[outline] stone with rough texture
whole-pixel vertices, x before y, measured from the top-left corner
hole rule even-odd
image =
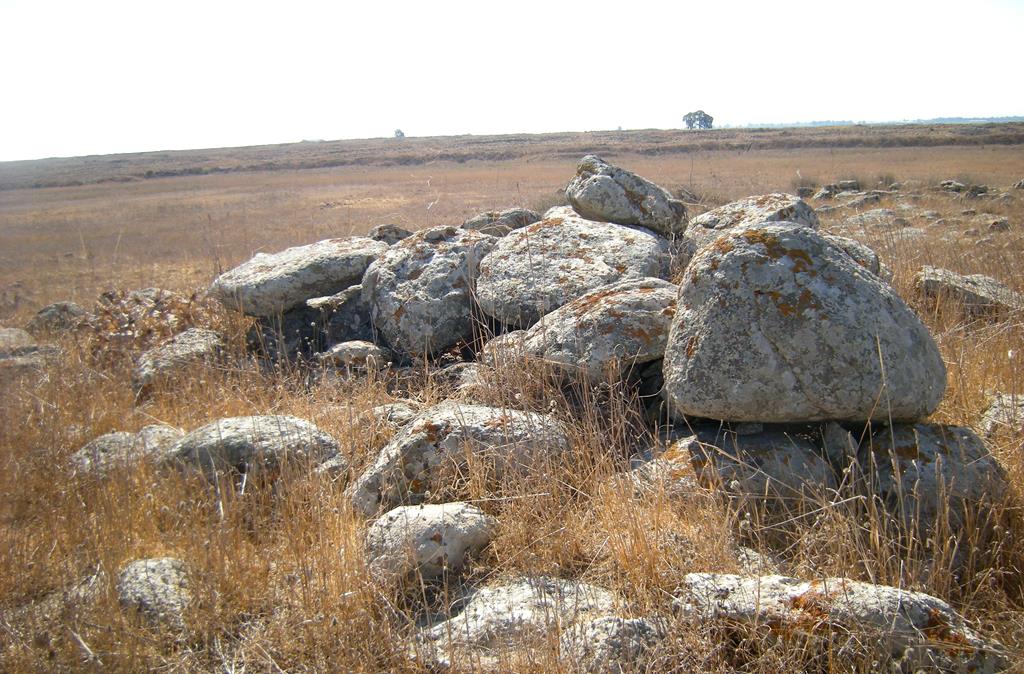
[[[434,659],[443,666],[461,665],[460,669],[489,668],[499,664],[501,657],[526,646],[532,640],[543,640],[547,635],[571,628],[575,623],[609,614],[615,609],[615,596],[606,590],[581,582],[544,577],[525,577],[500,585],[482,588],[472,595],[462,613],[423,632],[420,639],[433,653]]]
[[[991,400],[983,415],[979,428],[981,435],[987,439],[995,438],[1001,434],[1024,435],[1024,396],[1015,394],[996,394]]]
[[[14,357],[25,354],[36,348],[36,341],[34,337],[26,331],[19,328],[0,328],[0,358]]]
[[[74,302],[68,301],[61,301],[46,306],[39,310],[35,316],[30,320],[26,327],[29,332],[36,335],[54,335],[73,330],[87,321],[90,316],[89,312]]]
[[[850,229],[858,229],[865,232],[869,232],[873,229],[890,229],[906,225],[906,220],[898,216],[894,210],[886,208],[880,208],[862,212],[847,218],[843,221],[843,226]]]
[[[911,672],[916,667],[929,667],[928,671],[999,672],[1008,666],[1002,646],[984,639],[971,630],[960,615],[944,601],[920,592],[840,578],[806,581],[783,576],[744,576],[709,573],[689,573],[677,593],[676,605],[685,615],[703,622],[723,622],[727,625],[773,625],[772,632],[782,639],[821,636],[843,652],[867,654],[884,660],[886,665],[898,663]]]
[[[370,410],[369,415],[374,423],[399,427],[403,426],[413,421],[422,410],[422,405],[414,401],[400,401],[392,403],[388,403],[374,407]]]
[[[562,425],[552,417],[521,411],[447,402],[426,410],[407,426],[383,449],[375,462],[349,487],[348,494],[356,509],[370,517],[382,508],[424,501],[427,492],[434,492],[445,486],[438,482],[446,469],[459,468],[465,464],[467,452],[493,465],[498,475],[563,451],[568,447],[568,440]]]
[[[963,427],[929,424],[897,425],[879,429],[861,442],[858,458],[861,470],[866,471],[871,482],[871,493],[878,496],[890,511],[906,525],[923,532],[929,531],[940,521],[947,521],[951,530],[956,533],[966,524],[975,520],[969,515],[982,510],[1004,494],[1008,486],[1005,472],[980,438],[972,431]]]
[[[861,266],[880,278],[884,277],[881,263],[879,257],[875,251],[868,246],[856,240],[850,238],[829,234],[821,235],[830,243],[840,248],[845,252],[856,262]],[[890,279],[883,279],[887,281]]]
[[[927,328],[892,288],[856,263],[848,254],[808,227],[767,224],[725,235],[699,253],[685,272],[664,361],[665,392],[677,413],[724,420],[796,423],[830,420],[863,421],[869,419],[917,420],[936,410],[945,388],[945,365]]]
[[[635,671],[648,671],[644,664],[646,659],[665,636],[665,628],[653,620],[642,618],[629,619],[616,616],[605,616],[571,626],[564,631],[560,639],[560,652],[562,659],[571,663],[581,671],[596,674],[618,674]]]
[[[657,277],[635,280],[627,280],[601,287],[566,304],[546,315],[522,337],[522,352],[553,364],[570,377],[580,376],[595,384],[605,381],[608,376],[619,377],[639,366],[663,357],[669,330],[675,310],[678,287]]]
[[[363,285],[359,284],[350,287],[334,295],[309,299],[305,305],[310,309],[320,312],[318,326],[322,326],[323,340],[328,347],[339,343],[353,341],[373,341],[374,334],[370,321],[370,307],[364,300],[362,293]]]
[[[711,243],[724,234],[745,229],[751,226],[766,222],[788,222],[816,229],[819,227],[819,221],[814,209],[796,195],[773,193],[745,198],[714,209],[692,219],[676,251],[677,259],[675,263],[677,267],[685,267],[698,250]]]
[[[382,224],[374,227],[367,235],[368,238],[386,243],[390,246],[412,235],[412,231],[394,224]]]
[[[503,236],[513,230],[529,225],[542,219],[538,213],[529,209],[521,208],[512,208],[500,211],[487,211],[465,221],[462,226],[463,229],[479,231],[483,233],[495,236]]]
[[[670,238],[682,233],[686,228],[687,211],[684,203],[676,199],[665,189],[629,171],[607,163],[593,155],[586,155],[578,164],[576,174],[566,188],[566,196],[573,209],[588,219],[643,227]]]
[[[388,248],[388,243],[362,237],[329,239],[307,245],[290,248],[275,254],[259,253],[250,260],[220,275],[212,284],[209,293],[228,307],[254,316],[271,317],[304,304],[307,299],[332,294],[359,283],[368,266]]]
[[[170,450],[171,459],[200,469],[210,479],[215,478],[217,472],[227,469],[243,473],[254,472],[259,468],[273,470],[290,461],[310,462],[315,465],[338,454],[338,442],[308,421],[291,416],[246,416],[219,419],[192,431],[176,442]]]
[[[435,355],[456,344],[473,337],[473,289],[481,260],[492,248],[498,239],[476,232],[450,227],[441,227],[418,232],[393,246],[368,268],[363,280],[363,298],[370,308],[372,324],[397,355],[414,357]]]
[[[948,270],[925,265],[914,277],[915,290],[924,296],[935,300],[946,299],[961,304],[968,313],[977,314],[1014,310],[1024,308],[1024,296],[1014,291],[995,279],[984,275],[960,275]]]
[[[221,358],[225,340],[215,331],[198,328],[190,328],[142,354],[131,375],[133,388],[137,394],[142,393],[160,381],[173,377],[175,373],[199,364],[213,365]]]
[[[137,611],[150,622],[170,628],[179,629],[184,627],[185,612],[191,600],[189,572],[186,564],[179,559],[167,557],[136,560],[130,563],[119,574],[117,585],[118,598],[123,607]]]
[[[480,552],[490,541],[496,526],[496,520],[474,506],[463,502],[431,505],[400,506],[384,514],[371,525],[367,533],[367,557],[370,570],[385,578],[404,577],[414,573],[428,580],[460,572],[468,558]]]
[[[620,281],[648,277],[667,278],[669,262],[669,245],[665,239],[646,230],[609,223],[586,220],[575,214],[553,217],[512,232],[501,239],[481,264],[477,290],[479,305],[485,313],[512,327],[529,327],[547,313],[601,286]]]
[[[523,330],[514,330],[495,337],[489,340],[482,346],[477,358],[479,362],[492,367],[501,367],[510,365],[521,359],[525,353],[523,341],[527,332]]]
[[[380,370],[385,368],[393,359],[393,355],[385,348],[368,341],[354,340],[336,344],[326,351],[317,355],[322,364],[352,371]]]
[[[78,472],[85,473],[101,474],[117,466],[127,466],[142,460],[153,460],[158,461],[168,456],[170,448],[183,436],[182,431],[173,427],[156,424],[146,426],[136,433],[116,431],[99,436],[84,445],[70,457],[71,462]]]

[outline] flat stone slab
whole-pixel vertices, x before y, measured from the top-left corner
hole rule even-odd
[[[936,300],[946,300],[961,304],[968,313],[981,314],[988,312],[1002,312],[1024,308],[1024,296],[1012,290],[1004,284],[991,277],[979,274],[971,275],[963,275],[941,268],[925,266],[914,277],[915,290],[924,296]]]

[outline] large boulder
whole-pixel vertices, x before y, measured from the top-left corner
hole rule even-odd
[[[819,225],[819,220],[812,207],[795,195],[780,193],[774,193],[750,197],[735,201],[709,211],[692,219],[677,248],[675,265],[680,268],[685,266],[699,249],[711,243],[724,234],[745,229],[751,226],[766,222],[789,222],[817,229]]]
[[[422,503],[428,491],[436,494],[445,485],[440,482],[445,471],[464,466],[469,453],[493,466],[498,475],[535,461],[561,453],[568,447],[568,440],[563,426],[552,417],[522,411],[447,402],[426,410],[402,430],[381,452],[377,459],[349,488],[348,493],[356,509],[370,517],[383,507],[389,508],[406,503]]]
[[[330,239],[307,245],[290,248],[275,254],[259,253],[248,261],[220,275],[212,284],[210,293],[228,307],[254,316],[271,317],[303,304],[309,298],[331,295],[359,282],[370,263],[388,249],[388,243],[362,237]]]
[[[213,365],[221,358],[224,343],[223,338],[215,331],[198,328],[190,328],[159,345],[143,353],[132,373],[132,384],[137,395],[147,391],[158,382],[174,376],[177,372],[201,364]]]
[[[467,559],[480,552],[490,541],[496,526],[496,520],[471,504],[459,502],[431,505],[401,506],[386,513],[373,523],[368,531],[366,544],[368,563],[372,571],[385,578],[402,578],[414,573],[428,580],[460,572]]]
[[[667,190],[631,172],[607,163],[593,155],[586,155],[578,164],[576,174],[566,188],[566,196],[573,208],[585,218],[627,225],[634,225],[647,228],[667,237],[673,237],[686,229],[686,208],[683,202],[673,198]]]
[[[541,220],[541,215],[532,210],[524,208],[511,208],[500,211],[490,211],[482,213],[467,220],[463,223],[462,228],[476,231],[495,236],[503,236],[515,229],[521,228]]]
[[[124,567],[118,577],[117,590],[119,601],[123,607],[136,611],[149,622],[165,628],[182,629],[185,625],[185,613],[191,601],[191,582],[187,566],[183,561],[170,557],[135,560]]]
[[[584,219],[576,215],[562,214],[514,231],[501,239],[481,264],[477,290],[480,307],[487,314],[506,324],[517,327],[529,327],[547,313],[601,286],[619,281],[650,277],[667,278],[669,263],[669,245],[665,239],[646,230]]]
[[[635,367],[663,357],[676,302],[678,287],[656,277],[636,280],[628,280],[601,287],[568,303],[546,315],[526,332],[521,341],[522,352],[554,364],[570,376],[580,375],[593,383],[604,381],[607,375],[616,376],[627,373]]]
[[[665,391],[676,411],[692,416],[739,421],[801,423],[823,420],[864,421],[870,419],[916,420],[935,411],[945,389],[945,367],[937,347],[925,326],[894,290],[810,228],[783,223],[765,225],[729,233],[703,249],[691,263],[684,275],[664,361]]]
[[[916,671],[923,666],[927,671],[1000,672],[1008,666],[1002,646],[984,639],[971,630],[960,615],[944,601],[926,594],[905,589],[840,578],[806,581],[783,576],[746,576],[710,573],[689,573],[677,593],[676,605],[686,616],[704,623],[719,623],[724,627],[770,625],[772,634],[782,640],[820,637],[832,648],[864,659],[890,672],[890,665],[903,666],[899,671]]]
[[[234,470],[243,473],[255,472],[259,469],[273,470],[292,460],[317,464],[338,455],[338,442],[308,421],[290,415],[234,417],[219,419],[192,431],[176,442],[169,452],[171,459],[199,469],[210,479],[214,479],[219,471]]]
[[[183,434],[179,429],[163,425],[156,424],[146,426],[136,433],[116,431],[99,436],[84,445],[70,457],[71,463],[80,474],[101,474],[117,466],[126,466],[142,460],[159,460],[168,456],[170,449]]]
[[[370,308],[372,323],[396,354],[414,357],[435,355],[456,344],[473,337],[473,291],[481,259],[492,249],[498,239],[478,232],[450,227],[439,227],[418,232],[394,245],[368,268],[363,280],[363,298]]]
[[[970,314],[998,313],[1024,308],[1024,296],[1012,290],[1002,283],[991,277],[979,274],[971,275],[961,275],[945,269],[925,265],[914,277],[915,290],[924,297],[939,301],[951,301],[962,306]]]

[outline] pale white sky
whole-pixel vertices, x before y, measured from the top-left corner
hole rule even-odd
[[[1020,49],[1024,26],[1024,0],[803,2],[651,1],[390,2],[386,0],[347,2],[0,0],[0,160],[289,142],[301,140],[389,136],[400,127],[408,136],[680,127],[682,114],[700,107],[715,117],[716,125],[837,119],[874,121],[953,116],[1024,115]]]

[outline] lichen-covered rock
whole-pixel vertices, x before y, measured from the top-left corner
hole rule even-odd
[[[644,227],[669,238],[679,235],[686,227],[686,208],[683,202],[673,198],[667,190],[631,172],[607,163],[593,155],[586,155],[578,164],[576,174],[566,188],[566,196],[573,208],[587,219]]]
[[[575,214],[549,218],[512,232],[501,239],[481,264],[477,290],[479,305],[485,313],[510,326],[527,328],[544,315],[598,287],[619,281],[648,277],[667,278],[669,262],[669,246],[665,239],[646,230],[609,223],[586,220]]]
[[[318,356],[322,364],[351,371],[383,370],[394,358],[388,349],[377,345],[372,342],[360,340],[353,340],[336,344]]]
[[[31,334],[26,331],[19,328],[0,328],[0,358],[4,358],[13,357],[26,354],[30,350],[34,350],[36,346],[36,341]]]
[[[468,559],[481,551],[490,542],[497,521],[475,506],[462,502],[432,505],[400,506],[384,514],[369,527],[366,544],[368,564],[373,572],[384,578],[401,578],[414,573],[427,580],[458,573]]]
[[[676,267],[684,267],[699,249],[713,242],[720,236],[735,231],[739,231],[764,222],[788,222],[816,229],[819,225],[819,220],[813,209],[804,201],[794,195],[778,193],[748,197],[714,209],[692,219],[676,250]]]
[[[79,473],[101,474],[116,466],[127,466],[137,461],[148,460],[158,461],[168,456],[170,449],[183,434],[181,430],[168,426],[156,424],[146,426],[136,433],[116,431],[99,436],[88,442],[70,457],[71,463]]]
[[[676,606],[693,619],[732,625],[767,625],[779,639],[817,637],[828,639],[832,647],[851,654],[869,655],[882,659],[885,665],[899,664],[909,672],[925,666],[929,671],[1002,672],[1009,664],[1003,655],[1004,647],[980,637],[967,626],[962,616],[942,600],[920,592],[840,578],[806,581],[783,576],[745,576],[709,573],[686,574],[682,587],[677,590]]]
[[[367,235],[368,238],[386,243],[390,246],[412,235],[412,231],[394,224],[382,224],[374,227]]]
[[[666,628],[653,620],[645,618],[628,619],[616,616],[605,616],[573,625],[564,631],[560,639],[560,652],[562,659],[572,664],[580,671],[595,674],[618,674],[635,671],[647,671],[646,660],[664,637]]]
[[[1024,308],[1024,296],[1014,291],[995,279],[984,275],[961,275],[945,269],[925,265],[914,277],[915,290],[923,296],[936,300],[949,300],[962,305],[967,312],[973,314],[996,313]]]
[[[595,384],[605,381],[608,376],[619,377],[640,365],[662,358],[675,309],[678,287],[657,277],[635,280],[627,280],[601,287],[566,304],[546,315],[526,332],[521,341],[523,352],[553,364],[569,376],[580,376]]]
[[[220,275],[211,285],[210,294],[228,307],[254,316],[271,317],[304,304],[307,299],[334,294],[359,282],[370,263],[388,249],[388,243],[362,237],[329,239],[307,245],[290,248],[275,254],[259,253],[248,261]]]
[[[936,345],[923,323],[892,289],[811,228],[783,224],[767,224],[729,233],[705,248],[693,260],[684,275],[664,361],[665,391],[676,411],[693,416],[727,420],[796,423],[829,420],[863,421],[869,419],[915,420],[934,412],[945,390],[945,366]]]
[[[243,473],[253,472],[259,469],[273,470],[290,461],[306,462],[315,465],[338,455],[338,442],[308,421],[290,415],[234,417],[219,419],[192,431],[176,442],[170,450],[170,459],[198,468],[210,479],[214,479],[218,471],[233,470]]]
[[[529,225],[542,219],[537,212],[524,208],[511,208],[500,211],[490,211],[482,213],[465,221],[462,226],[463,229],[479,231],[483,233],[495,236],[503,236],[513,230]]]
[[[74,302],[68,301],[61,301],[46,306],[39,310],[35,316],[30,320],[26,327],[29,332],[36,335],[54,335],[72,330],[88,321],[90,315],[88,311]]]
[[[221,357],[224,344],[223,338],[215,331],[198,328],[191,328],[144,352],[132,372],[132,385],[137,394],[145,392],[161,380],[167,379],[182,370],[203,363],[210,365],[215,364]]]
[[[844,251],[856,262],[864,268],[888,282],[891,278],[885,278],[879,257],[876,252],[866,245],[854,239],[831,234],[822,234],[823,238]],[[891,272],[887,275],[891,276]]]
[[[363,298],[370,307],[372,323],[396,354],[414,357],[434,355],[473,336],[473,290],[481,259],[492,249],[498,239],[481,233],[452,227],[441,227],[421,231],[395,244],[368,268],[363,280]]]
[[[499,663],[502,657],[523,648],[528,649],[531,641],[542,640],[547,635],[571,628],[573,624],[611,613],[615,609],[616,598],[608,591],[585,583],[545,577],[524,577],[504,584],[480,589],[473,594],[462,613],[423,632],[420,640],[432,651],[433,659],[442,665],[468,669],[477,667],[488,669]]]
[[[862,441],[858,458],[861,469],[867,472],[871,481],[871,493],[878,496],[892,513],[907,526],[926,533],[940,521],[947,521],[954,534],[970,521],[969,514],[978,512],[1003,494],[1008,487],[1004,471],[980,438],[967,428],[934,424],[897,425],[877,430]]]
[[[118,598],[123,607],[137,611],[149,621],[167,628],[180,629],[185,626],[185,612],[191,600],[189,571],[185,563],[179,559],[168,557],[135,560],[124,568],[119,575],[117,586]]]
[[[465,464],[467,452],[492,465],[498,475],[564,451],[568,446],[567,436],[561,424],[551,417],[522,411],[447,402],[426,410],[407,426],[383,449],[375,462],[349,487],[348,494],[357,510],[370,517],[382,508],[390,508],[403,504],[423,502],[426,492],[436,492],[444,486],[439,481],[445,470]]]
[[[997,437],[1001,434],[1017,435],[1024,434],[1024,395],[1012,394],[995,394],[984,413],[978,429],[985,439],[992,439]]]

